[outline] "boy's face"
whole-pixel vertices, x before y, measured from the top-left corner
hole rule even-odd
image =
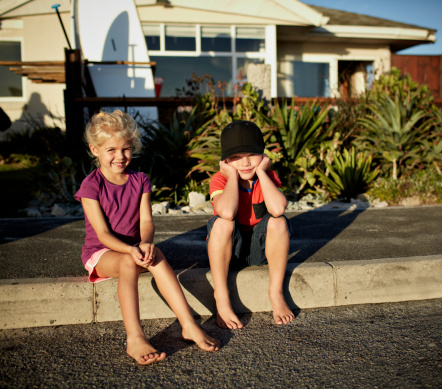
[[[247,181],[252,181],[256,173],[256,169],[260,164],[263,158],[262,154],[243,153],[239,153],[231,156],[224,161],[226,162],[237,170],[239,175],[242,180]]]

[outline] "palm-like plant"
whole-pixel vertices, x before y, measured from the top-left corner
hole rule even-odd
[[[422,144],[425,150],[424,161],[429,165],[433,164],[438,174],[442,176],[441,164],[442,166],[442,141],[441,134],[437,134],[439,135],[430,140],[426,139],[422,140]]]
[[[425,111],[415,104],[416,98],[416,94],[411,94],[407,100],[400,100],[397,95],[394,100],[387,96],[381,96],[378,101],[372,101],[368,108],[370,112],[367,116],[360,118],[359,121],[365,129],[357,139],[356,144],[364,149],[374,152],[375,156],[384,162],[384,164],[391,164],[392,168],[392,178],[397,180],[398,174],[406,165],[412,166],[418,162],[420,157],[420,144],[434,121],[434,118]]]
[[[379,168],[372,170],[372,156],[365,152],[358,154],[353,146],[349,152],[346,148],[342,153],[337,152],[331,163],[325,161],[325,165],[329,174],[327,174],[318,168],[318,174],[324,185],[326,191],[330,194],[332,198],[342,198],[348,201],[349,199],[354,198],[357,194],[364,193],[367,189],[370,183],[376,178],[379,173]]]
[[[294,105],[293,98],[289,107],[283,100],[282,107],[276,102],[272,119],[272,124],[277,128],[272,137],[280,145],[284,159],[289,163],[295,163],[297,159],[301,156],[305,149],[312,149],[314,144],[323,140],[325,135],[321,130],[329,111],[328,107],[322,108],[314,101],[305,105],[297,110]]]
[[[314,176],[312,162],[316,161],[315,154],[321,143],[332,129],[333,123],[329,126],[328,131],[323,131],[329,112],[329,107],[322,107],[314,101],[302,107],[295,107],[293,98],[290,105],[284,99],[281,105],[276,102],[272,116],[268,118],[268,124],[274,128],[269,142],[279,153],[281,157],[275,166],[281,176],[285,177],[288,184],[293,187],[298,184],[298,192],[304,189],[307,184],[314,184]]]

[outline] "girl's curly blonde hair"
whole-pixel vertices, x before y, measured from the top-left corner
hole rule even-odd
[[[132,116],[119,110],[115,110],[113,113],[101,112],[92,116],[86,127],[84,135],[84,140],[88,146],[91,145],[98,147],[103,144],[113,136],[115,136],[130,143],[132,147],[132,154],[138,154],[142,148],[141,136],[136,123]],[[88,150],[90,156],[94,159],[94,164],[98,167],[100,167],[100,161]]]

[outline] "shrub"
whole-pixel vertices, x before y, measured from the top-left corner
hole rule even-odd
[[[373,101],[368,107],[370,113],[358,120],[366,130],[357,138],[356,144],[363,149],[373,152],[375,156],[382,164],[385,171],[390,171],[393,179],[413,168],[422,161],[421,148],[421,142],[430,133],[432,124],[434,125],[435,117],[429,112],[419,107],[416,103],[417,95],[412,93],[406,101],[401,101],[397,95],[394,100],[387,96],[380,96],[378,101]]]
[[[320,159],[319,156],[322,144],[333,130],[334,125],[326,122],[329,118],[329,107],[322,107],[314,101],[301,107],[295,107],[293,98],[289,107],[285,100],[281,106],[276,102],[273,113],[269,120],[273,130],[270,137],[268,146],[270,150],[278,152],[278,157],[273,160],[275,168],[280,175],[284,177],[286,182],[290,189],[299,193],[307,187],[313,188],[316,181],[316,175],[314,170],[315,162]]]
[[[379,172],[378,169],[372,169],[372,157],[366,153],[356,153],[355,148],[351,148],[350,153],[346,148],[343,153],[337,152],[332,163],[325,161],[327,172],[323,172],[320,168],[318,172],[320,179],[323,183],[325,189],[333,199],[340,198],[344,199],[348,201],[357,195],[366,191],[370,183],[375,179]]]
[[[414,173],[410,176],[401,177],[396,180],[385,177],[380,177],[373,182],[368,192],[370,198],[385,201],[391,205],[398,205],[404,198],[417,197],[425,204],[442,204],[442,182],[439,175],[435,169],[429,168]]]

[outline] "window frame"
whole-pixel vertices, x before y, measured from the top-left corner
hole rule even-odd
[[[22,92],[22,96],[1,96],[0,94],[0,102],[22,102],[26,101],[26,87],[25,76],[21,76]],[[24,41],[25,40],[21,37],[15,37],[17,38],[11,37],[0,37],[0,42],[16,42],[20,43],[20,49],[21,61],[23,61],[24,49],[23,45]]]
[[[149,56],[174,57],[230,57],[232,62],[232,79],[235,80],[238,72],[237,62],[239,58],[246,58],[263,60],[263,64],[270,64],[272,69],[272,96],[276,96],[276,26],[272,25],[227,25],[205,24],[193,24],[196,30],[196,47],[195,51],[168,51],[165,46],[166,36],[166,26],[173,26],[178,24],[172,23],[157,23],[143,22],[142,25],[156,25],[160,26],[160,50],[149,50]],[[202,51],[201,47],[202,27],[213,27],[216,26],[222,26],[230,28],[231,47],[231,51]],[[264,30],[265,42],[265,50],[254,52],[236,52],[236,29],[239,27],[248,27],[261,28]]]

